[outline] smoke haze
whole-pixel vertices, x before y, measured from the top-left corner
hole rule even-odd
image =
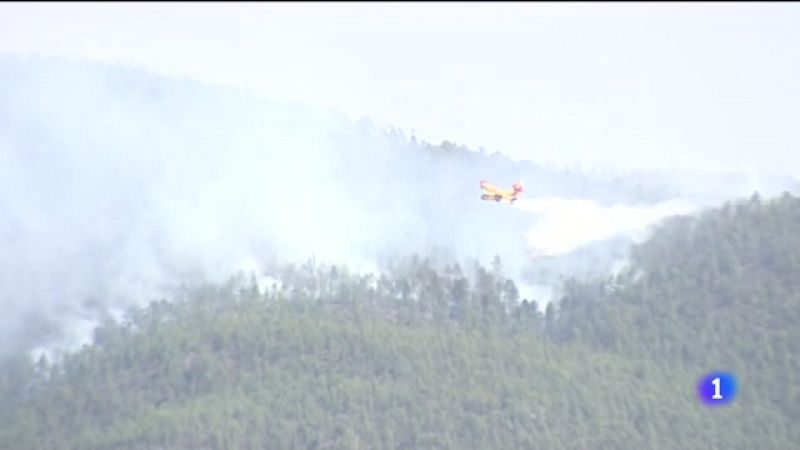
[[[563,255],[592,243],[640,231],[664,216],[692,211],[696,206],[688,200],[676,200],[678,184],[644,185],[639,181],[611,181],[514,162],[496,154],[490,156],[446,143],[436,147],[394,130],[380,130],[368,120],[352,123],[336,112],[262,98],[240,90],[158,77],[134,69],[64,60],[0,57],[0,256],[0,351],[85,341],[97,321],[121,316],[125,308],[164,296],[176,285],[224,278],[241,269],[264,274],[277,264],[312,259],[345,264],[356,270],[375,270],[386,257],[443,249],[460,259],[486,261],[499,254],[510,276],[520,277],[532,253]],[[504,185],[525,177],[529,197],[513,208],[479,200],[478,180],[485,178]]]

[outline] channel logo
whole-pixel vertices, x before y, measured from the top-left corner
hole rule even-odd
[[[719,406],[727,404],[734,400],[738,391],[738,383],[734,375],[727,372],[715,371],[704,376],[698,381],[697,388],[698,397],[702,403],[708,406]]]

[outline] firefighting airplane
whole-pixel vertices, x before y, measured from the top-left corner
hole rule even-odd
[[[512,185],[511,189],[502,189],[483,180],[480,181],[480,186],[485,192],[481,197],[482,200],[493,200],[497,202],[504,201],[508,202],[509,204],[513,204],[517,200],[518,196],[524,189],[523,183],[519,181]]]

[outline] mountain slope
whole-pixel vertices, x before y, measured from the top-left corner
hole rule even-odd
[[[605,290],[586,284],[573,283],[563,301],[551,335],[560,342],[584,343],[600,350],[651,360],[664,370],[679,367],[700,372],[722,369],[733,371],[742,379],[741,403],[752,412],[752,424],[763,423],[751,431],[762,437],[784,435],[792,442],[800,442],[800,432],[790,424],[800,419],[800,386],[795,376],[800,370],[800,260],[800,199],[786,194],[764,203],[757,194],[748,200],[728,204],[697,217],[681,217],[663,225],[651,240],[633,249],[633,266]]]
[[[513,281],[503,278],[500,260],[489,270],[414,258],[394,261],[389,271],[379,276],[351,274],[346,268],[309,265],[287,267],[272,287],[260,292],[254,280],[234,279],[227,284],[189,290],[175,302],[159,302],[131,312],[128,324],[109,323],[97,331],[95,343],[51,369],[5,365],[3,392],[7,423],[0,431],[5,448],[348,448],[753,449],[792,449],[798,440],[797,384],[791,379],[800,359],[797,310],[800,199],[788,196],[765,203],[756,198],[710,211],[700,217],[673,219],[635,250],[631,269],[608,285],[571,282],[559,309],[551,304],[543,315],[534,302],[519,302]],[[733,405],[708,410],[695,399],[694,384],[703,373],[716,368],[730,369],[740,378],[741,392]],[[37,374],[34,382],[21,385],[24,370]]]
[[[62,372],[55,371],[28,389],[28,397],[0,436],[13,448],[528,448],[640,448],[645,447],[674,448],[667,439],[670,427],[684,425],[688,440],[699,439],[691,424],[701,422],[697,409],[679,415],[673,412],[690,406],[684,387],[653,371],[643,380],[639,363],[577,346],[567,349],[554,348],[535,333],[541,317],[532,311],[526,320],[520,310],[511,324],[483,306],[484,296],[500,292],[470,289],[463,320],[437,320],[434,307],[428,320],[422,303],[408,310],[396,305],[395,318],[375,319],[376,310],[362,303],[372,296],[360,289],[358,279],[346,279],[337,289],[352,290],[352,304],[345,293],[338,300],[341,306],[327,308],[298,292],[289,300],[277,295],[259,296],[250,289],[211,289],[196,293],[185,303],[158,303],[134,315],[134,322],[126,327],[110,325],[97,331],[97,343],[65,361]],[[458,293],[463,280],[443,289],[449,294]],[[406,279],[399,279],[396,293],[402,295]]]
[[[0,301],[9,308],[0,320],[0,351],[81,339],[75,324],[90,321],[165,294],[164,288],[187,282],[216,280],[245,266],[264,266],[270,261],[292,263],[312,258],[372,270],[387,255],[429,252],[434,247],[448,249],[457,259],[488,261],[498,253],[512,272],[522,273],[527,258],[525,236],[532,219],[510,208],[478,201],[480,178],[505,185],[524,178],[531,196],[588,197],[602,203],[647,203],[669,198],[671,189],[616,177],[543,167],[445,142],[436,146],[395,131],[379,129],[367,119],[353,124],[337,113],[304,105],[278,102],[241,90],[155,75],[135,68],[49,58],[0,56],[0,245]]]

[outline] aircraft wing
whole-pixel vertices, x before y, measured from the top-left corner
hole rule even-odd
[[[504,189],[500,187],[494,185],[485,181],[481,181],[481,188],[488,194],[497,195],[510,196],[514,195],[514,191],[510,189]]]
[[[515,185],[514,189],[503,189],[499,187],[482,180],[480,184],[481,189],[483,189],[484,193],[481,197],[482,200],[506,201],[508,203],[512,203],[517,199],[518,191],[516,187],[520,184]]]
[[[499,188],[499,187],[489,183],[485,181],[481,181],[480,186],[487,194],[494,195],[502,195],[507,194],[504,189]]]

